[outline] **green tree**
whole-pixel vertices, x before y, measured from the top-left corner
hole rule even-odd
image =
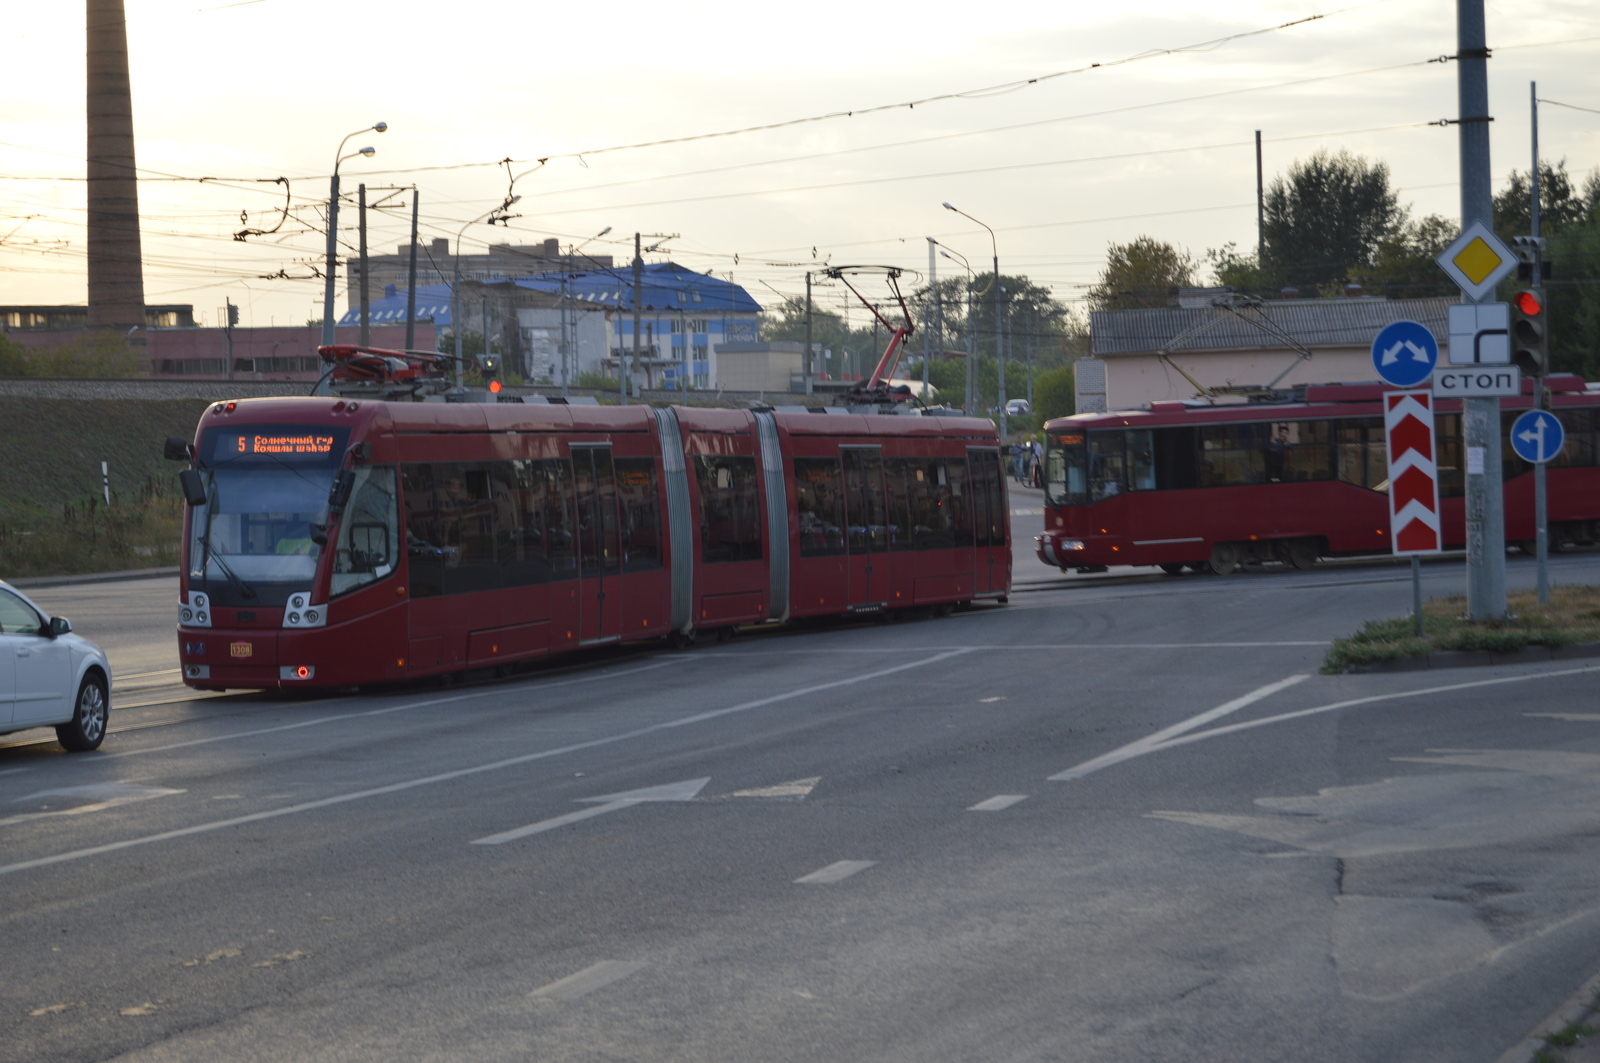
[[[1192,255],[1170,244],[1142,234],[1128,244],[1113,243],[1108,246],[1107,263],[1095,285],[1089,289],[1088,300],[1093,309],[1102,310],[1166,307],[1174,288],[1193,286],[1197,264]]]
[[[1052,419],[1072,415],[1075,411],[1075,389],[1074,368],[1069,364],[1038,374],[1034,381],[1035,409],[1041,424]]]
[[[1359,276],[1376,263],[1382,246],[1407,219],[1390,182],[1388,164],[1370,161],[1341,149],[1336,155],[1323,150],[1291,166],[1286,175],[1275,177],[1265,194],[1263,227],[1264,247],[1263,277],[1270,283],[1315,288]]]
[[[1550,237],[1572,226],[1581,226],[1589,223],[1600,200],[1600,172],[1592,172],[1581,189],[1575,185],[1563,159],[1553,164],[1540,162],[1540,204],[1541,234]],[[1513,237],[1531,234],[1531,171],[1513,170],[1505,189],[1494,196],[1495,231],[1507,242]]]
[[[1562,162],[1540,164],[1541,233],[1549,240],[1545,260],[1552,264],[1552,278],[1546,286],[1552,367],[1556,371],[1577,373],[1589,380],[1600,379],[1600,170],[1592,171],[1578,188]],[[1530,173],[1513,171],[1506,189],[1495,197],[1496,229],[1504,238],[1528,234],[1531,228]],[[1513,280],[1502,286],[1513,290],[1523,282]]]

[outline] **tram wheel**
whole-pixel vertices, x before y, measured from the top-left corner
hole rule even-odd
[[[1294,568],[1304,570],[1313,568],[1317,563],[1319,554],[1317,541],[1307,538],[1302,538],[1289,541],[1287,548],[1287,558],[1290,565]]]
[[[1521,552],[1529,556],[1536,556],[1537,550],[1537,545],[1536,540],[1522,540],[1515,544]]]
[[[1231,543],[1219,543],[1214,546],[1209,566],[1212,572],[1218,575],[1229,575],[1238,569],[1241,559],[1238,545]]]
[[[1185,567],[1185,563],[1160,563],[1159,568],[1166,574],[1172,576],[1177,576],[1181,574]]]

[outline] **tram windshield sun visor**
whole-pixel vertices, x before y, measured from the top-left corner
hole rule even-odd
[[[293,591],[309,589],[323,548],[317,541],[325,527],[329,492],[344,457],[349,428],[297,425],[251,425],[207,429],[199,450],[199,468],[208,501],[192,510],[189,573],[191,588],[208,590],[217,606],[282,606]]]

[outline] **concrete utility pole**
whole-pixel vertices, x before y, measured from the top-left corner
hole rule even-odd
[[[336,302],[335,284],[337,265],[337,230],[340,183],[339,166],[344,160],[358,155],[371,158],[376,150],[368,145],[349,155],[344,155],[344,147],[350,138],[368,131],[384,132],[388,128],[386,122],[381,121],[345,136],[335,154],[335,161],[330,181],[330,193],[327,222],[324,298],[324,312],[322,328],[322,345],[330,345],[335,342]]]
[[[359,344],[364,347],[370,345],[370,296],[368,280],[368,255],[366,209],[366,189],[363,182],[358,187],[359,270],[360,274],[359,303]]]
[[[1263,170],[1262,139],[1260,130],[1255,130],[1256,187],[1257,210],[1258,220],[1258,269],[1264,268],[1264,193]]]
[[[415,337],[415,318],[418,236],[418,213],[419,195],[418,190],[413,189],[413,204],[409,253],[405,348],[409,350],[414,347]]]
[[[922,371],[922,401],[926,404],[928,400],[929,386],[929,366],[933,345],[933,329],[929,327],[934,316],[925,305],[924,312],[924,357]],[[928,243],[929,271],[929,285],[930,303],[937,300],[937,243],[932,237],[926,238]]]
[[[1548,346],[1548,303],[1545,299],[1542,255],[1536,243],[1541,236],[1540,200],[1541,184],[1538,137],[1538,102],[1536,82],[1530,82],[1531,130],[1530,212],[1531,234],[1535,239],[1530,285],[1545,308],[1546,342]],[[1546,462],[1535,462],[1536,586],[1537,603],[1542,606],[1547,605],[1549,597],[1548,555],[1549,551]],[[1535,380],[1535,402],[1539,409],[1550,410],[1552,404],[1545,376],[1549,367],[1545,364]]]
[[[86,81],[88,273],[88,327],[127,330],[146,325],[136,167],[124,6],[122,0],[86,0],[87,77]]]
[[[1467,451],[1466,500],[1468,615],[1475,620],[1504,618],[1506,609],[1504,520],[1500,417],[1500,400],[1496,397],[1470,397],[1463,400],[1463,441]],[[1461,207],[1462,229],[1477,221],[1493,229],[1493,215],[1487,87],[1487,48],[1483,0],[1457,0],[1457,49]]]
[[[813,392],[811,365],[813,338],[812,273],[808,270],[805,276],[806,290],[805,317],[805,341],[802,358],[804,393],[809,397]]]
[[[641,248],[642,244],[641,233],[635,233],[635,254],[633,262],[633,339],[631,356],[625,356],[620,367],[621,383],[621,405],[627,405],[634,359],[639,356],[641,337],[642,283],[643,265]]]

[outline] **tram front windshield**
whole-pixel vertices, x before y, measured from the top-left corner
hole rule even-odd
[[[1088,486],[1088,455],[1086,443],[1087,432],[1080,430],[1046,433],[1045,474],[1045,487],[1048,504],[1059,506],[1084,504],[1089,501]]]
[[[206,590],[216,605],[235,607],[282,606],[293,591],[310,589],[322,548],[316,540],[325,529],[329,491],[344,457],[349,428],[300,425],[253,425],[208,429],[202,438],[199,463],[208,501],[192,510],[188,563],[190,590]]]

